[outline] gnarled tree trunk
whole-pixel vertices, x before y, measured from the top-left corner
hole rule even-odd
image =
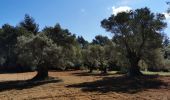
[[[128,71],[128,76],[133,77],[141,76],[142,74],[140,71],[140,67],[138,65],[140,58],[138,57],[134,54],[133,54],[128,57],[130,64],[129,73]]]
[[[89,73],[92,73],[93,71],[93,65],[90,65],[89,69]]]
[[[37,75],[32,79],[37,80],[44,80],[48,78],[49,78],[48,73],[48,69],[46,65],[41,64],[36,67],[38,67],[37,70]]]
[[[101,64],[101,73],[103,74],[107,74],[107,66],[102,63]]]
[[[140,71],[140,67],[137,65],[133,65],[135,66],[131,66],[129,69],[128,75],[132,77],[141,76],[142,74]]]
[[[102,73],[105,74],[107,74],[107,67],[103,67]]]

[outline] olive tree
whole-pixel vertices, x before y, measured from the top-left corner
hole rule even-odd
[[[55,66],[59,65],[61,59],[59,58],[62,58],[62,48],[53,43],[53,41],[47,37],[47,36],[42,33],[41,33],[37,35],[24,36],[20,36],[18,39],[17,48],[18,46],[18,59],[21,64],[26,63],[30,66],[35,66],[37,69],[37,75],[33,78],[36,79],[44,79],[48,78],[48,66]]]
[[[109,60],[111,52],[107,50],[110,50],[108,49],[110,48],[98,45],[92,45],[88,46],[88,48],[83,50],[84,63],[89,67],[91,73],[94,69],[99,69],[103,72],[101,73],[107,73],[108,63],[110,59]]]
[[[94,69],[96,69],[98,66],[99,65],[98,58],[99,53],[97,52],[96,51],[96,46],[92,45],[90,45],[86,48],[88,49],[83,49],[82,51],[84,64],[88,67],[90,71],[88,72],[92,73]]]
[[[143,55],[147,54],[145,52],[151,51],[155,49],[160,48],[162,45],[163,34],[163,30],[166,26],[166,23],[164,22],[165,18],[166,17],[162,14],[155,14],[151,12],[148,8],[140,8],[142,9],[137,9],[133,11],[132,10],[128,12],[121,12],[116,15],[111,15],[108,19],[104,19],[101,23],[102,27],[106,29],[106,31],[108,31],[114,34],[113,37],[113,39],[116,44],[119,49],[120,47],[120,52],[127,58],[130,65],[128,73],[131,76],[137,76],[143,74],[140,72],[140,68],[138,65],[139,62],[143,56]]]

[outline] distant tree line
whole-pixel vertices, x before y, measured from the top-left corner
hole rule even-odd
[[[93,72],[93,70],[99,70],[103,73],[107,73],[107,71],[111,70],[115,70],[124,72],[128,72],[128,74],[133,76],[140,75],[140,70],[161,71],[170,71],[170,41],[168,37],[163,33],[163,29],[166,28],[165,17],[163,14],[155,14],[151,12],[148,8],[141,8],[133,11],[125,12],[118,13],[117,15],[112,15],[107,19],[101,20],[101,26],[105,29],[113,34],[112,40],[105,36],[97,35],[90,43],[81,36],[76,37],[76,35],[71,33],[68,29],[63,29],[58,23],[54,26],[46,27],[40,31],[39,26],[32,17],[26,14],[24,20],[20,22],[17,26],[13,26],[8,24],[4,24],[0,29],[0,72],[9,71],[14,72],[35,71],[35,69],[38,73],[35,77],[35,79],[45,79],[48,75],[48,70],[53,69],[51,70],[89,69],[89,72]]]

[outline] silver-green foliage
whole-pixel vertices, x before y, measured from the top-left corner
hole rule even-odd
[[[61,67],[59,66],[58,66],[61,59],[59,58],[62,58],[62,48],[53,43],[53,41],[47,37],[47,36],[42,33],[41,33],[37,35],[23,36],[18,37],[18,41],[17,45],[18,49],[17,48],[18,54],[18,62],[23,65],[38,67],[36,66],[44,64],[52,66],[56,66]]]

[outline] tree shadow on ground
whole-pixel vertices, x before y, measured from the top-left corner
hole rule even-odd
[[[77,73],[72,73],[73,75],[78,76],[103,76],[114,75],[118,73],[99,73],[101,72],[96,73],[82,72],[75,72]]]
[[[61,82],[62,80],[55,78],[49,78],[51,79],[43,80],[30,80],[32,79],[28,80],[22,80],[12,81],[8,81],[0,82],[0,92],[14,89],[19,90],[31,88],[42,85],[46,84],[51,83]]]
[[[77,84],[69,85],[66,87],[75,88],[80,88],[83,90],[81,91],[88,92],[99,92],[103,93],[112,92],[119,92],[132,94],[135,93],[148,89],[159,89],[161,87],[166,87],[164,88],[168,87],[168,84],[167,84],[157,78],[159,77],[154,75],[146,76],[147,75],[143,76],[142,76],[138,78],[126,77],[128,76],[122,75],[124,76],[110,77],[105,77],[101,80],[96,81],[92,82],[88,82]]]

